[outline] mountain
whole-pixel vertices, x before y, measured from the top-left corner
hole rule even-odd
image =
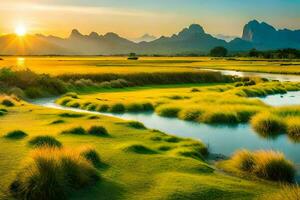
[[[149,42],[153,41],[157,39],[155,36],[148,34],[144,34],[144,35],[138,38],[133,39],[133,41],[137,43],[144,42]]]
[[[175,34],[171,37],[167,37],[163,36],[158,39],[148,43],[140,43],[139,52],[146,53],[155,53],[168,54],[196,52],[201,52],[203,53],[208,51],[216,46],[225,46],[228,44],[223,40],[215,38],[209,34],[205,33],[204,29],[199,25],[193,24],[186,28],[185,28],[177,34]]]
[[[277,30],[272,26],[264,22],[259,23],[257,20],[253,20],[248,23],[244,27],[242,38],[244,40],[253,43],[256,48],[261,49],[269,49],[290,48],[300,48],[300,30],[296,30],[294,31],[286,29],[281,30]]]
[[[242,38],[236,38],[227,43],[224,39],[219,39],[205,32],[202,26],[197,24],[193,24],[177,33],[169,37],[163,36],[154,40],[153,36],[146,34],[140,39],[145,40],[138,43],[134,42],[122,37],[115,33],[110,32],[103,35],[93,32],[87,35],[80,33],[77,29],[73,29],[68,38],[62,38],[51,35],[47,36],[39,34],[33,35],[27,35],[23,37],[19,37],[15,34],[11,34],[0,36],[0,54],[5,55],[95,55],[127,54],[131,52],[142,54],[169,54],[192,53],[207,53],[213,48],[217,46],[223,46],[232,51],[246,51],[255,48],[259,50],[268,50],[284,48],[295,48],[300,49],[300,30],[287,30],[289,29],[277,30],[272,26],[264,22],[260,22],[253,20],[248,23],[244,26]]]

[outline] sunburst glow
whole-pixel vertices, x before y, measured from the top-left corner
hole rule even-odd
[[[19,25],[15,28],[15,32],[18,36],[22,36],[26,35],[27,31],[25,26],[23,25]]]

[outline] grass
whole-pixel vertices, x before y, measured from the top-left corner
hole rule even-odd
[[[94,170],[101,175],[101,180],[86,187],[73,190],[69,199],[94,199],[100,197],[106,199],[142,199],[146,197],[151,200],[162,199],[172,199],[179,196],[186,199],[254,199],[264,194],[272,194],[278,190],[278,186],[260,181],[246,179],[230,176],[213,169],[213,166],[205,161],[204,155],[202,159],[175,153],[183,150],[193,152],[199,152],[205,155],[205,145],[201,142],[175,137],[156,131],[145,129],[137,129],[127,126],[126,121],[101,115],[99,120],[90,120],[88,115],[80,117],[71,117],[63,124],[48,125],[65,112],[27,104],[20,103],[13,107],[6,108],[9,114],[0,117],[0,133],[6,133],[12,130],[24,130],[30,139],[36,137],[47,130],[47,135],[54,137],[63,144],[63,148],[58,149],[58,151],[65,151],[78,155],[83,145],[88,145],[99,154],[101,163],[99,167]],[[45,148],[32,149],[28,144],[28,139],[17,142],[0,138],[0,156],[1,160],[0,165],[0,197],[7,195],[7,190],[12,182],[16,181],[16,174],[21,174],[22,185],[29,175],[26,167],[31,167],[34,160],[29,152]],[[86,131],[93,126],[102,126],[109,130],[110,137],[97,137],[87,134],[82,135],[72,134],[59,134],[63,131],[68,130],[80,126]],[[61,187],[50,188],[47,184],[46,192],[58,194],[62,197],[61,189],[70,184],[66,184]],[[47,158],[59,159],[61,157],[46,153]],[[60,170],[56,170],[52,172],[56,174]],[[69,112],[70,116],[77,113]],[[161,140],[151,140],[155,137]],[[51,165],[46,164],[45,169]],[[87,161],[90,166],[93,165]]]
[[[94,167],[98,167],[101,166],[102,163],[101,162],[100,157],[98,153],[94,148],[90,147],[85,147],[80,150],[80,155],[90,162]]]
[[[299,141],[300,137],[300,130],[299,126],[300,114],[300,107],[298,106],[283,106],[285,107],[274,108],[262,113],[260,113],[256,115],[252,118],[251,123],[254,129],[261,135],[265,137],[275,137],[279,134],[282,133],[286,133],[292,141],[297,142]]]
[[[73,152],[55,148],[44,147],[34,151],[32,155],[32,161],[24,168],[19,172],[16,178],[12,183],[10,187],[10,191],[13,196],[19,199],[24,199],[29,198],[34,200],[43,199],[65,199],[69,197],[74,190],[80,189],[93,184],[99,179],[99,174],[87,160],[80,155]]]
[[[143,123],[136,121],[130,121],[125,123],[130,127],[137,129],[146,129],[146,128]]]
[[[60,148],[62,147],[62,143],[55,138],[56,137],[50,136],[37,136],[35,137],[31,139],[30,138],[29,144],[34,147],[37,148],[46,147],[44,146],[49,147],[55,147]]]
[[[105,127],[101,126],[93,126],[89,128],[88,133],[88,134],[92,135],[101,136],[107,136],[109,135],[108,132]]]
[[[262,134],[263,135],[270,135],[274,134],[275,135],[281,133],[285,130],[285,125],[282,120],[282,119],[276,116],[269,113],[260,113],[252,118],[251,122],[252,126],[257,132]]]
[[[299,83],[290,83],[266,82],[261,79],[255,79],[255,85],[236,87],[231,84],[207,84],[196,88],[193,86],[182,86],[182,88],[158,88],[152,87],[139,88],[121,91],[103,91],[96,94],[91,93],[87,94],[79,95],[78,99],[74,99],[67,104],[67,106],[74,103],[83,109],[89,109],[86,105],[93,106],[97,111],[102,112],[124,113],[125,112],[138,112],[155,111],[159,116],[170,117],[174,117],[185,120],[211,124],[230,124],[247,123],[255,115],[271,108],[258,99],[248,97],[266,96],[272,94],[283,93],[300,89]],[[191,88],[200,90],[200,92],[192,92]],[[64,99],[57,99],[59,105]],[[241,81],[249,81],[249,78]]]
[[[266,196],[262,196],[264,197],[260,199],[265,200],[296,200],[300,199],[300,190],[299,186],[284,186],[280,191],[275,193],[275,194]]]
[[[300,74],[299,64],[299,60],[285,60],[257,59],[253,60],[252,58],[219,59],[215,59],[207,57],[140,57],[138,61],[133,61],[127,60],[127,57],[110,57],[106,56],[90,57],[70,57],[65,56],[53,57],[44,56],[34,57],[26,56],[22,62],[16,57],[4,57],[0,64],[0,67],[13,66],[19,69],[24,69],[28,67],[33,71],[40,74],[44,73],[54,75],[68,74],[76,72],[80,74],[92,73],[101,74],[109,72],[122,74],[126,73],[147,72],[190,72],[202,68],[223,69],[243,71],[249,71],[273,73],[286,74]],[[288,66],[282,66],[282,64],[286,65]]]
[[[23,131],[19,130],[15,130],[10,132],[9,132],[3,137],[10,139],[22,139],[28,135],[28,134]]]
[[[245,150],[237,151],[229,160],[224,162],[228,164],[228,165],[241,171],[247,173],[254,175],[261,178],[274,181],[289,182],[291,183],[295,181],[295,177],[296,173],[295,165],[290,161],[286,159],[283,154],[278,152],[272,151],[258,151],[252,152]]]
[[[62,131],[62,134],[70,134],[81,135],[85,135],[86,133],[86,131],[83,127],[79,126],[78,127],[74,127],[67,130]]]

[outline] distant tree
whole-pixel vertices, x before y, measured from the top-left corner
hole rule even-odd
[[[220,47],[216,47],[214,48],[210,51],[210,55],[214,57],[226,57],[228,53],[228,50],[224,47],[218,46]]]
[[[138,60],[139,59],[136,53],[130,53],[128,57],[128,60]]]
[[[249,57],[259,57],[260,52],[258,52],[255,48],[249,51]]]

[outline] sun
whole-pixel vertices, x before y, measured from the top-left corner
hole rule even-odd
[[[15,32],[18,36],[22,36],[26,35],[27,31],[25,26],[23,25],[19,25],[15,28]]]

